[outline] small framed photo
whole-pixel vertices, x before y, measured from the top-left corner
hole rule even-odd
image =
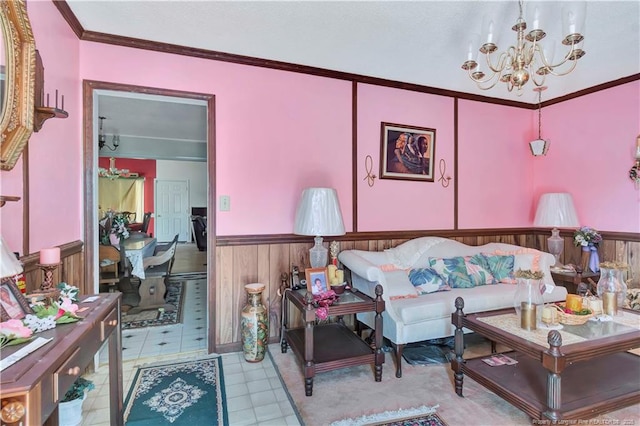
[[[12,319],[23,319],[28,314],[32,314],[33,312],[27,300],[20,291],[13,280],[9,279],[3,279],[0,283],[0,320],[3,322]]]
[[[328,279],[327,268],[306,268],[305,272],[307,284],[307,291],[308,291],[315,295],[329,290],[329,283]]]
[[[436,129],[381,122],[381,140],[380,179],[391,179],[421,181],[434,182],[434,175],[433,164],[435,160],[435,143]]]

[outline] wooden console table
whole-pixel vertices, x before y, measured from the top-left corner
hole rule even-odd
[[[2,426],[25,425],[58,425],[58,404],[71,385],[94,359],[94,355],[108,338],[109,342],[109,382],[110,404],[110,425],[123,426],[123,400],[121,348],[120,307],[121,293],[102,293],[95,301],[88,303],[79,303],[80,308],[88,308],[79,314],[83,319],[75,323],[58,325],[53,329],[38,333],[36,337],[53,338],[53,340],[2,371],[0,378],[0,396],[2,408],[11,403],[17,408],[23,407],[25,415],[15,423],[1,422]],[[23,345],[5,347],[1,350],[3,359],[20,349]],[[87,299],[84,295],[81,300]]]

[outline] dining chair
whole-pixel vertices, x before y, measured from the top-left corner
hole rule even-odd
[[[143,263],[145,270],[145,278],[141,280],[139,289],[140,301],[137,307],[131,310],[132,314],[143,310],[163,308],[167,311],[175,310],[176,307],[165,302],[166,284],[171,272],[173,266],[179,235],[176,235],[170,244],[164,250],[156,251],[157,254],[143,259]]]
[[[120,251],[116,247],[109,245],[101,245],[99,247],[99,284],[107,284],[109,293],[114,291],[121,277],[120,265],[121,259]]]

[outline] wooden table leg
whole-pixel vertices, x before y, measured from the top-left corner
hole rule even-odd
[[[451,365],[454,372],[455,391],[458,396],[463,397],[463,377],[462,366],[464,362],[463,356],[464,348],[464,334],[462,329],[462,325],[464,302],[462,298],[458,297],[455,301],[456,312],[452,316],[452,322],[456,329],[454,335],[454,350],[456,356]]]

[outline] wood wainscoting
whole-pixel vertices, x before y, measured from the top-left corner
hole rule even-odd
[[[313,244],[312,238],[292,235],[263,235],[259,236],[218,237],[216,241],[216,264],[215,316],[216,338],[215,345],[217,353],[241,350],[240,313],[246,302],[245,284],[257,282],[267,285],[263,295],[263,302],[270,313],[270,341],[277,342],[280,334],[282,297],[279,291],[282,273],[289,273],[292,265],[299,266],[302,279],[305,269],[309,264],[309,249]],[[471,245],[481,245],[491,242],[502,242],[547,251],[547,238],[551,235],[550,231],[528,228],[496,229],[453,231],[414,231],[362,233],[352,233],[334,239],[340,242],[340,250],[355,249],[379,251],[396,246],[410,239],[426,235],[450,238]],[[627,283],[629,287],[640,287],[640,234],[630,233],[603,233],[604,240],[599,249],[600,259],[622,261],[629,264],[630,270]],[[573,229],[560,232],[565,239],[565,247],[560,259],[561,263],[580,263],[580,248],[573,245]],[[335,238],[325,238],[325,245]]]
[[[281,295],[279,291],[282,273],[290,273],[292,264],[298,266],[304,277],[304,268],[309,265],[309,249],[313,244],[312,238],[288,234],[274,235],[217,237],[216,241],[215,258],[215,279],[210,285],[214,303],[210,311],[214,316],[216,353],[241,350],[240,313],[246,301],[245,284],[259,282],[267,285],[262,300],[271,314],[270,337],[272,342],[278,341],[281,316]],[[394,247],[410,239],[427,235],[451,238],[469,245],[480,245],[492,242],[503,242],[547,251],[547,241],[550,231],[530,228],[444,231],[407,231],[351,233],[334,239],[340,242],[340,250],[355,249],[378,251]],[[629,288],[640,287],[640,233],[611,233],[603,232],[603,241],[599,249],[600,261],[622,261],[629,265],[627,284]],[[83,279],[85,267],[84,244],[81,240],[60,245],[62,265],[54,272],[54,283],[63,281],[80,288],[81,294],[93,294],[93,283],[85,283]],[[38,268],[39,252],[20,258],[24,265],[28,293],[40,287],[44,273]],[[573,230],[565,230],[560,232],[565,241],[565,248],[560,260],[564,263],[580,263],[580,248],[573,245]],[[334,238],[325,238],[327,243]]]

